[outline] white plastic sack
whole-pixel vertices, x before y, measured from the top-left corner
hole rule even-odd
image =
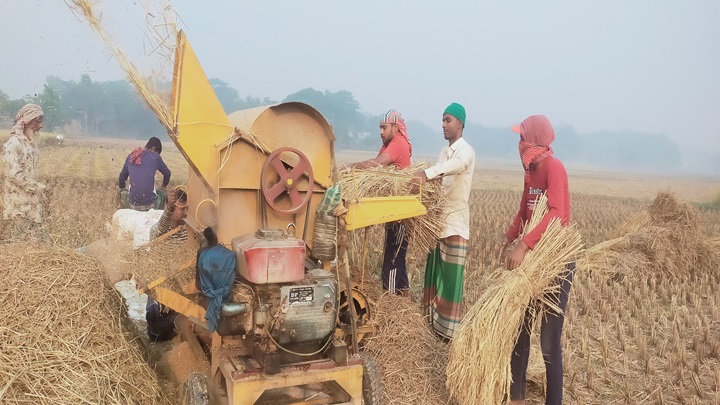
[[[146,306],[148,298],[147,294],[138,294],[137,286],[134,279],[122,280],[114,285],[115,289],[121,294],[125,301],[128,311],[128,315],[130,319],[141,321],[145,321]]]
[[[118,240],[132,241],[134,249],[148,243],[150,239],[150,231],[153,225],[157,223],[162,215],[163,211],[161,210],[138,211],[130,209],[120,209],[113,214],[111,229],[111,234]]]

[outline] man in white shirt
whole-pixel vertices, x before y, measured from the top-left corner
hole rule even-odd
[[[425,170],[415,173],[415,182],[420,183],[437,178],[442,178],[442,188],[447,202],[443,208],[444,226],[435,249],[429,253],[426,265],[423,302],[433,329],[438,336],[445,341],[452,339],[463,315],[463,300],[464,272],[469,236],[469,200],[475,163],[475,151],[462,137],[466,116],[464,107],[453,102],[443,113],[443,132],[448,144],[441,152],[437,164]]]

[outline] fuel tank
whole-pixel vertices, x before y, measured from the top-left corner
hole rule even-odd
[[[248,235],[232,239],[232,246],[238,257],[238,274],[250,283],[263,284],[286,283],[300,281],[304,279],[306,249],[303,241],[286,235],[282,230],[269,229],[260,229],[253,235]]]

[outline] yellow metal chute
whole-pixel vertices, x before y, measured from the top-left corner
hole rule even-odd
[[[184,33],[182,31],[178,33],[172,92],[172,99],[173,117],[176,124],[175,132],[171,137],[194,171],[212,194],[216,193],[218,154],[217,149],[208,147],[208,145],[216,145],[229,138],[233,133],[234,128],[217,97],[194,52]]]
[[[347,230],[353,230],[373,225],[396,221],[413,217],[425,215],[427,211],[426,207],[421,203],[418,196],[395,196],[391,197],[379,197],[363,198],[356,201],[350,202],[346,218]]]

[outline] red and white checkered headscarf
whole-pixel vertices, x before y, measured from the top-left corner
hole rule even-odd
[[[16,116],[14,125],[11,132],[11,135],[14,134],[24,135],[25,126],[33,120],[44,116],[44,112],[40,106],[36,104],[29,103],[22,107],[18,112]]]
[[[410,141],[406,125],[404,120],[401,114],[397,111],[393,110],[389,110],[388,112],[381,117],[380,124],[394,124],[398,126],[399,134],[405,138],[410,146],[410,155],[412,155],[412,145]]]

